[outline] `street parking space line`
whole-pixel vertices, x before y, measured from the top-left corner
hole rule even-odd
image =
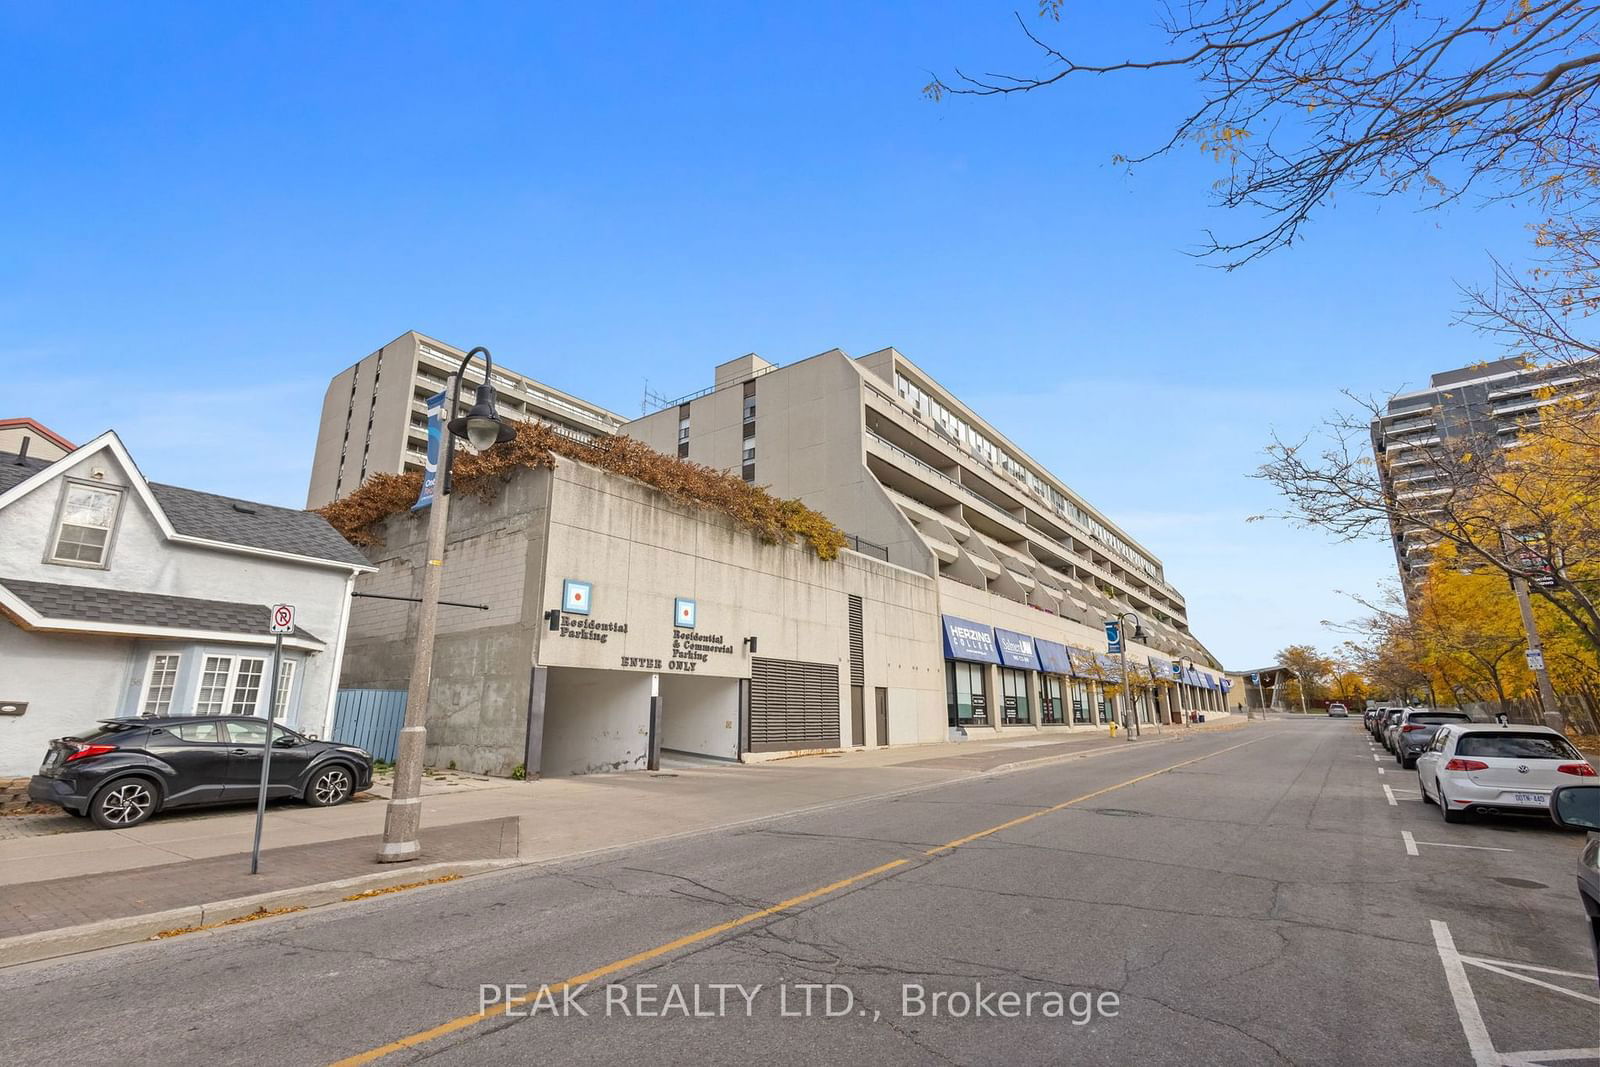
[[[1393,790],[1386,783],[1382,787],[1386,800],[1389,806],[1397,806],[1397,800]]]
[[[1401,835],[1408,855],[1417,856],[1420,854],[1417,848],[1417,844],[1412,834],[1408,831],[1402,830]]]
[[[1510,968],[1516,970],[1555,975],[1587,980],[1591,977],[1587,972],[1576,972],[1512,961],[1462,955],[1463,962],[1478,964],[1490,964],[1500,967]]]
[[[1600,1059],[1600,1046],[1595,1048],[1540,1050],[1504,1054],[1501,1063],[1508,1067],[1539,1067],[1552,1061],[1588,1059]]]
[[[1515,851],[1508,848],[1451,843],[1419,841],[1414,844],[1451,848],[1489,851],[1510,852]]]
[[[1600,1006],[1600,998],[1573,990],[1502,967],[1481,959],[1462,956],[1462,962],[1495,973]]]
[[[1501,1061],[1495,1049],[1482,1016],[1448,926],[1441,920],[1430,920],[1436,946],[1456,1011],[1476,1067],[1498,1067]],[[1407,832],[1408,849],[1415,855],[1415,849]]]
[[[1383,775],[1387,772],[1383,767],[1379,767],[1377,770],[1377,774]]]

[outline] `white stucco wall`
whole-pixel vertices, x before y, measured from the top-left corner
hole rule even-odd
[[[298,625],[324,643],[318,652],[299,653],[303,661],[297,672],[298,703],[291,721],[300,728],[323,732],[350,572],[341,568],[311,565],[170,542],[132,485],[132,478],[110,451],[101,451],[80,460],[0,511],[0,580],[9,578],[59,584],[258,604],[291,603],[297,607]],[[65,476],[125,489],[107,565],[103,568],[71,566],[46,562]],[[166,642],[127,642],[123,670],[131,670],[150,648]],[[95,694],[94,703],[109,709],[120,705],[121,681],[114,689]],[[195,678],[195,655],[187,654],[183,665],[186,683]],[[270,650],[270,636],[262,632],[252,647]],[[191,683],[183,691],[192,705],[194,690]],[[174,619],[171,625],[182,628],[186,620]],[[63,635],[60,640],[85,640]]]
[[[37,771],[51,739],[82,731],[99,719],[114,715],[113,704],[127,681],[134,641],[96,637],[74,638],[28,633],[0,617],[0,701],[25,701],[29,705],[23,716],[0,716],[0,778],[29,776]]]

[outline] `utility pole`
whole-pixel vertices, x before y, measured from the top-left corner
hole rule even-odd
[[[1541,639],[1532,609],[1527,580],[1519,573],[1513,573],[1511,580],[1512,587],[1517,599],[1527,644],[1526,654],[1529,668],[1534,673],[1540,698],[1541,708],[1546,725],[1565,734],[1565,721],[1559,706],[1545,665]],[[1510,537],[1502,531],[1502,547],[1510,550]]]

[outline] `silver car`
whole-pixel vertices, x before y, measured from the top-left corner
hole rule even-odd
[[[1379,726],[1379,739],[1387,750],[1394,752],[1393,734],[1403,716],[1408,709],[1404,708],[1390,708]]]
[[[1438,727],[1429,746],[1415,761],[1422,802],[1437,804],[1446,822],[1464,822],[1471,813],[1500,812],[1549,815],[1552,792],[1559,786],[1597,777],[1595,770],[1562,734],[1545,726],[1500,724],[1445,724]]]

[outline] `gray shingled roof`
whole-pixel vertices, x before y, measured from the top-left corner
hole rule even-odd
[[[368,565],[366,557],[332,528],[324,518],[312,512],[259,503],[151,482],[149,488],[177,532],[181,534],[251,548],[264,549],[354,565]],[[6,491],[47,466],[51,462],[27,456],[19,465],[15,454],[0,452],[0,492]]]
[[[28,478],[41,469],[49,465],[49,461],[31,457],[23,457],[19,463],[17,454],[0,452],[0,493],[4,492]]]
[[[0,577],[0,584],[45,618],[55,620],[158,627],[176,630],[197,630],[258,635],[268,634],[270,606],[48,583]],[[294,636],[321,644],[321,640],[299,626]]]
[[[158,483],[149,483],[150,489],[178,533],[247,547],[260,548],[344,563],[367,565],[369,561],[321,516],[312,512],[241,500]]]

